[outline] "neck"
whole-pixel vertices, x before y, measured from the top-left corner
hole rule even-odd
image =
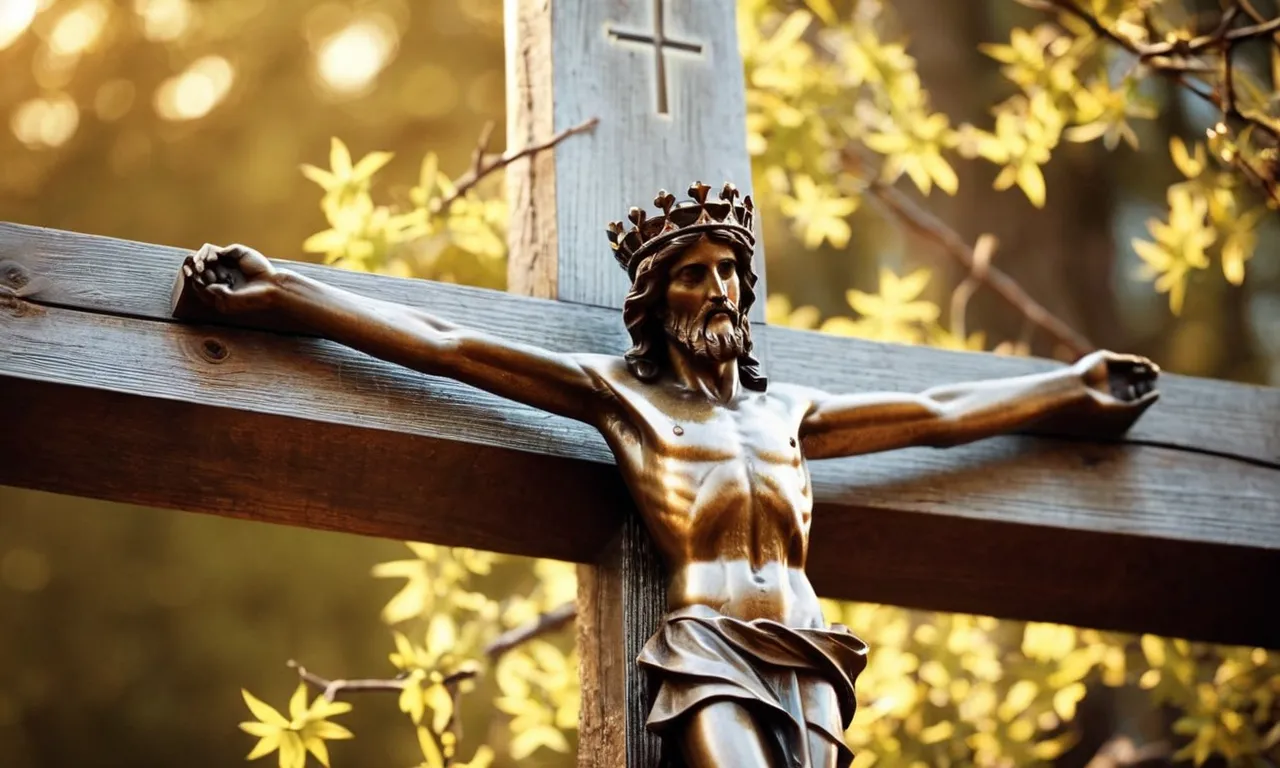
[[[673,340],[667,339],[668,355],[673,375],[678,382],[687,389],[701,393],[709,398],[722,402],[728,402],[738,394],[740,384],[738,362],[736,358],[723,362],[694,357],[684,346]]]

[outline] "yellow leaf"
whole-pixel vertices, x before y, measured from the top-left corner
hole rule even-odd
[[[352,170],[352,179],[361,181],[367,180],[388,163],[394,156],[392,152],[376,151],[368,154],[357,163]]]
[[[1011,687],[1006,695],[1005,700],[999,707],[998,714],[1004,720],[1011,721],[1024,712],[1034,701],[1040,687],[1033,681],[1024,679],[1017,682]]]
[[[444,768],[444,760],[441,754],[433,736],[425,727],[419,727],[417,730],[419,745],[424,757],[424,764],[425,768]]]
[[[838,19],[835,10],[831,4],[830,0],[805,0],[805,3],[813,13],[828,25],[834,25],[838,23]]]
[[[432,711],[432,730],[437,733],[444,732],[453,716],[453,698],[443,685],[435,685],[426,690],[424,697],[425,702]]]
[[[398,705],[401,711],[409,715],[415,724],[420,723],[425,709],[424,693],[419,681],[420,677],[415,676],[407,680],[398,700]]]
[[[455,622],[451,616],[444,614],[437,614],[431,618],[426,635],[426,648],[431,655],[437,657],[452,650],[457,642],[457,634]]]
[[[1018,170],[1016,166],[1010,165],[1003,168],[994,181],[993,188],[997,190],[1004,190],[1009,188],[1013,185],[1017,178]]]
[[[1227,238],[1223,245],[1221,254],[1222,258],[1224,277],[1233,285],[1242,285],[1245,275],[1245,263],[1251,254],[1249,252],[1250,248],[1245,243],[1246,237],[1238,234],[1233,234]]]
[[[306,759],[306,751],[301,738],[296,732],[286,731],[281,734],[279,753],[279,762],[280,768],[304,768]]]
[[[921,159],[937,186],[949,195],[955,195],[958,190],[958,178],[954,170],[949,163],[938,154],[934,153],[926,155]]]
[[[1109,124],[1103,121],[1097,121],[1081,125],[1073,126],[1064,130],[1064,137],[1071,141],[1079,143],[1084,143],[1099,138],[1108,131]]]
[[[900,153],[907,151],[910,147],[910,140],[906,135],[899,133],[890,134],[884,133],[873,133],[864,137],[863,141],[866,146],[876,152],[885,155]]]
[[[922,729],[918,737],[921,743],[926,744],[931,744],[947,740],[951,738],[955,731],[955,727],[953,723],[949,721],[943,721]]]
[[[569,745],[562,733],[553,727],[545,725],[536,725],[518,734],[511,740],[510,751],[512,758],[518,761],[526,758],[540,747],[546,747],[555,751],[564,753],[569,751]]]
[[[348,239],[346,234],[335,229],[329,229],[314,234],[307,238],[302,245],[303,252],[314,253],[329,253],[342,250]]]
[[[290,699],[289,706],[290,717],[295,721],[300,719],[307,713],[307,689],[305,683],[299,682],[298,686]]]
[[[242,689],[242,695],[248,707],[254,716],[264,723],[283,728],[288,727],[289,721],[276,710],[255,697],[246,690]]]
[[[271,734],[262,736],[251,752],[247,755],[246,760],[254,760],[262,757],[276,750],[279,746],[281,732],[275,729]]]
[[[1187,147],[1183,140],[1177,136],[1172,136],[1170,140],[1170,153],[1176,167],[1188,178],[1196,178],[1204,169],[1206,161],[1204,145],[1199,142],[1195,142],[1195,149],[1194,156],[1188,152]]]
[[[304,738],[304,745],[307,751],[311,752],[316,758],[325,768],[329,768],[329,756],[327,748],[323,740],[317,737]]]
[[[1085,696],[1086,688],[1083,682],[1076,682],[1062,688],[1054,694],[1053,701],[1054,710],[1063,721],[1071,721],[1074,717],[1077,703]]]
[[[1024,162],[1017,170],[1017,182],[1019,186],[1033,205],[1038,208],[1043,208],[1046,196],[1045,181],[1038,165],[1031,162]]]
[[[348,729],[342,725],[324,720],[310,723],[310,733],[319,738],[327,740],[341,740],[354,738],[353,733]]]
[[[337,137],[331,137],[330,166],[331,171],[339,180],[345,180],[350,178],[353,170],[350,152],[344,143]]]
[[[310,164],[301,164],[301,170],[304,176],[318,185],[327,192],[337,188],[340,184],[339,180],[331,173]]]
[[[488,745],[481,745],[476,751],[472,759],[464,763],[453,762],[453,768],[489,768],[493,762],[496,756],[493,750]]]
[[[1156,636],[1148,634],[1144,634],[1141,638],[1140,642],[1142,650],[1150,666],[1156,668],[1163,667],[1166,662],[1166,655],[1163,640]]]

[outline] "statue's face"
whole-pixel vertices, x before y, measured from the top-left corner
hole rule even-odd
[[[696,357],[722,362],[734,359],[743,353],[745,340],[739,310],[740,286],[736,256],[731,246],[702,238],[674,261],[668,273],[664,325],[668,335]]]

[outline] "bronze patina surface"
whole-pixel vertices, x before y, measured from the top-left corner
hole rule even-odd
[[[754,300],[752,204],[727,183],[716,201],[708,199],[709,187],[695,182],[682,204],[663,191],[654,202],[663,212],[651,218],[638,208],[608,229],[615,257],[633,281],[622,312],[634,346],[621,357],[553,352],[458,326],[420,310],[356,295],[272,266],[264,256],[245,246],[205,246],[185,261],[182,284],[219,312],[265,318],[274,326],[302,329],[427,374],[447,376],[525,404],[591,424],[604,436],[670,573],[667,616],[638,659],[659,684],[649,723],[692,766],[847,766],[852,756],[841,737],[855,713],[854,682],[865,665],[866,646],[843,626],[828,626],[804,571],[813,502],[806,461],[918,446],[945,447],[1047,423],[1071,424],[1072,431],[1123,432],[1156,398],[1157,366],[1144,358],[1099,351],[1051,373],[940,386],[920,393],[828,393],[798,384],[768,382],[752,352],[748,312]]]

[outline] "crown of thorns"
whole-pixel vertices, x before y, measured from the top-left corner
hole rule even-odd
[[[628,216],[632,226],[628,228],[622,220],[609,223],[607,230],[615,259],[634,281],[638,265],[646,258],[657,252],[675,236],[697,231],[717,231],[727,233],[749,247],[754,246],[753,217],[754,205],[749,195],[736,202],[741,194],[732,183],[726,182],[719,193],[719,200],[707,201],[711,187],[697,180],[687,189],[691,199],[677,203],[675,197],[665,190],[659,190],[653,204],[662,210],[662,215],[651,218],[639,207],[631,207]]]

